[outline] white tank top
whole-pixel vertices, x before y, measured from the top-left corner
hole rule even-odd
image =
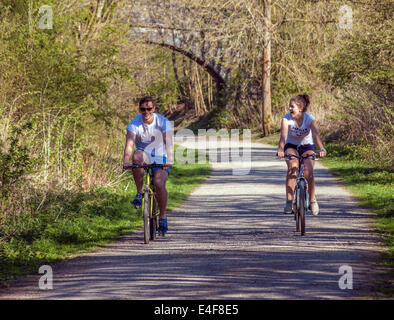
[[[290,143],[298,146],[299,145],[313,144],[313,139],[310,127],[312,121],[316,119],[311,114],[304,112],[303,114],[303,122],[301,126],[298,126],[297,122],[291,118],[291,114],[289,113],[284,116],[283,119],[286,119],[288,124],[288,135],[285,143]]]

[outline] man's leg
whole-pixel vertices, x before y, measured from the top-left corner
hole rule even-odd
[[[142,203],[142,190],[143,186],[144,170],[143,168],[133,168],[132,171],[137,190],[137,194],[135,198],[132,202],[136,209],[137,208],[141,207]],[[133,157],[133,164],[137,164],[142,165],[146,163],[146,155],[144,151],[138,149],[134,152]]]
[[[166,215],[166,210],[168,199],[168,193],[166,189],[166,181],[168,177],[168,172],[164,170],[160,169],[159,169],[154,172],[154,178],[153,180],[155,187],[157,199],[160,212],[160,217],[165,219]]]
[[[154,182],[156,193],[159,208],[160,212],[159,221],[159,235],[160,233],[163,237],[168,230],[168,226],[166,214],[166,210],[168,198],[168,193],[165,186],[168,176],[168,172],[165,170],[159,169],[154,172]]]
[[[142,168],[133,168],[132,170],[133,176],[136,186],[138,192],[142,192],[143,185],[144,169]],[[136,150],[133,155],[133,164],[135,164],[142,165],[146,163],[146,156],[144,151],[140,150]]]

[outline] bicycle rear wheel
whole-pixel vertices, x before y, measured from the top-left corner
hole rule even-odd
[[[301,234],[303,237],[305,234],[305,212],[306,192],[306,188],[305,181],[300,181],[299,200],[299,206],[298,210],[299,218],[299,222]]]
[[[144,193],[143,215],[144,225],[144,243],[147,244],[149,243],[150,237],[150,205],[151,207],[149,192],[147,189]]]

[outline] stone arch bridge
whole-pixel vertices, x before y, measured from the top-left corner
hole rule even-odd
[[[130,1],[130,5],[123,8],[119,11],[118,15],[121,20],[127,22],[130,26],[130,35],[135,40],[168,47],[183,54],[204,67],[217,83],[220,86],[224,85],[230,74],[230,69],[224,66],[226,59],[232,55],[231,50],[227,49],[223,41],[208,40],[206,36],[218,23],[215,14],[212,9],[209,10],[202,8],[179,6],[175,4],[162,3],[151,1]]]

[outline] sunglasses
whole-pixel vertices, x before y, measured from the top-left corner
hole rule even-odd
[[[151,107],[149,108],[145,108],[141,107],[140,110],[141,112],[150,111],[154,108]]]

